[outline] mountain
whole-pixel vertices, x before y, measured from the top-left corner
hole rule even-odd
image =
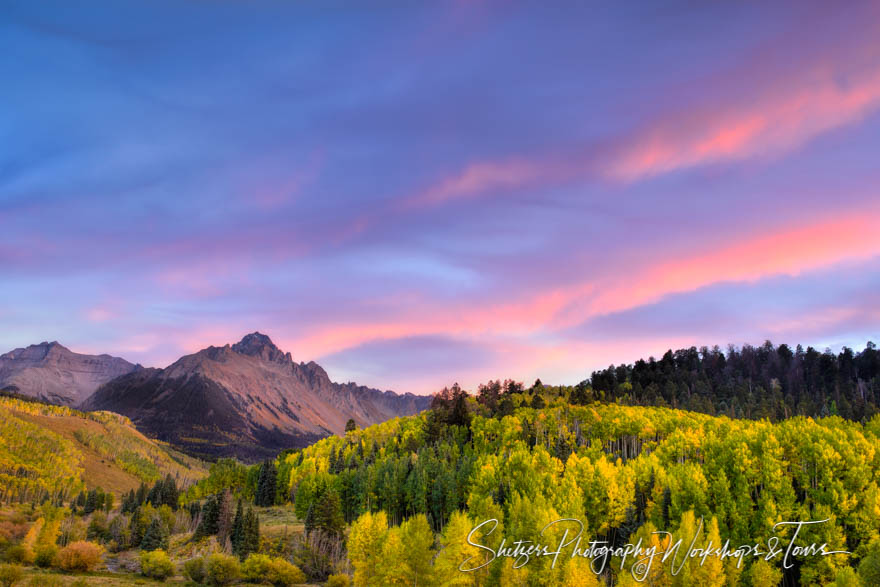
[[[332,382],[324,369],[314,362],[294,363],[290,353],[283,352],[266,336],[257,332],[246,336],[238,343],[221,347],[212,346],[182,358],[164,369],[143,369],[119,377],[103,385],[82,405],[83,409],[112,411],[130,417],[141,430],[194,454],[213,457],[230,456],[251,460],[269,457],[286,448],[302,447],[331,434],[342,434],[349,417],[362,427],[399,416],[415,414],[429,406],[431,398],[371,389],[351,383],[341,384]]]
[[[0,389],[55,404],[70,405],[78,404],[88,397],[101,385],[119,376],[130,373],[140,368],[123,359],[106,355],[89,355],[74,353],[57,342],[43,342],[26,348],[19,348],[0,356]]]

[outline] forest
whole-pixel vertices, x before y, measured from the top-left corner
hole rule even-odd
[[[196,484],[183,499],[199,499],[223,487],[246,500],[291,505],[304,524],[316,564],[302,566],[312,581],[349,565],[354,585],[554,585],[635,584],[631,563],[595,574],[583,558],[565,559],[551,569],[548,559],[538,558],[518,570],[510,559],[497,559],[475,573],[459,572],[462,561],[489,555],[467,543],[468,533],[483,520],[500,520],[493,534],[480,536],[481,544],[495,548],[502,535],[538,541],[543,526],[562,517],[582,520],[588,537],[617,547],[637,540],[658,541],[655,531],[668,531],[674,539],[696,536],[697,543],[765,544],[774,536],[790,540],[791,529],[772,530],[777,521],[829,520],[801,530],[797,542],[818,543],[852,554],[798,558],[790,568],[763,559],[687,565],[674,577],[668,568],[655,565],[645,585],[879,584],[880,569],[880,415],[863,424],[832,416],[815,419],[798,415],[781,421],[735,419],[668,408],[633,406],[604,402],[572,404],[573,388],[530,387],[509,381],[485,384],[473,396],[457,386],[437,394],[432,409],[416,417],[397,419],[362,430],[353,428],[343,437],[333,437],[250,468],[231,462],[218,463],[206,479]]]
[[[880,405],[880,353],[870,341],[860,353],[846,346],[837,354],[799,345],[793,350],[786,344],[775,346],[769,341],[758,347],[748,345],[738,348],[730,345],[724,353],[719,347],[669,350],[658,360],[650,358],[593,372],[591,377],[576,386],[583,402],[588,402],[595,398],[635,405],[657,405],[740,418],[779,420],[797,415],[816,417],[838,415],[847,419],[862,421],[876,414]]]

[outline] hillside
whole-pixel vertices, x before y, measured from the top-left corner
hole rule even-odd
[[[295,363],[290,354],[283,352],[265,335],[253,332],[236,344],[207,348],[180,359],[165,369],[143,369],[118,378],[102,386],[83,405],[83,409],[112,411],[129,417],[139,429],[194,454],[211,457],[234,456],[248,461],[269,457],[286,448],[302,447],[331,434],[342,434],[349,418],[361,426],[380,422],[396,416],[413,414],[427,408],[431,398],[376,390],[353,384],[332,383],[325,370],[315,363]]]
[[[98,487],[119,494],[139,486],[142,482],[151,483],[170,473],[182,483],[198,479],[206,474],[206,466],[201,462],[178,452],[163,443],[151,440],[135,429],[129,420],[119,415],[104,412],[84,413],[65,407],[53,406],[0,396],[0,502],[40,500],[44,496],[66,499],[83,488],[90,489]]]
[[[786,584],[823,584],[850,573],[880,545],[880,416],[865,425],[833,417],[818,419],[796,417],[780,422],[737,420],[665,408],[625,406],[596,402],[583,406],[571,405],[567,393],[534,390],[502,395],[497,410],[456,388],[439,396],[431,411],[323,440],[303,450],[282,455],[277,462],[277,500],[291,502],[308,527],[334,535],[350,523],[346,543],[356,585],[410,583],[424,583],[597,585],[586,560],[565,554],[554,569],[546,557],[533,558],[524,568],[514,569],[512,559],[500,559],[464,579],[457,566],[469,557],[486,562],[486,552],[467,546],[466,536],[477,523],[494,518],[501,522],[494,534],[477,533],[481,544],[497,549],[501,538],[530,540],[556,546],[562,528],[539,535],[548,522],[569,517],[585,523],[584,543],[594,539],[618,546],[641,539],[662,548],[670,547],[651,532],[664,529],[688,542],[740,545],[766,542],[774,535],[773,524],[782,521],[829,520],[802,530],[796,544],[827,543],[830,550],[849,550],[849,555],[798,557],[795,565],[783,570],[779,556],[767,564],[747,555],[738,569],[735,559],[685,565],[684,574],[673,579],[668,564],[654,564],[648,584],[775,584],[784,577]],[[263,495],[263,469],[246,474],[222,475],[242,495]],[[603,578],[634,586],[632,556],[623,564],[614,558],[604,567]],[[199,497],[198,487],[218,486],[210,477],[189,493]],[[399,565],[378,565],[376,561],[391,556]],[[792,537],[789,530],[781,530],[780,538]]]
[[[75,353],[56,342],[44,342],[39,344],[16,349],[0,356],[0,388],[26,396],[56,404],[73,406],[83,401],[101,385],[114,378],[137,370],[139,366],[131,364],[123,359],[106,355],[91,355]]]

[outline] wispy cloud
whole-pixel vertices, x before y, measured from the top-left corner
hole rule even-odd
[[[670,120],[662,120],[632,139],[608,165],[606,173],[610,178],[630,182],[661,174],[709,164],[743,160],[755,157],[773,157],[798,147],[828,131],[857,121],[880,108],[880,66],[864,74],[842,82],[833,67],[823,67],[803,80],[791,81],[781,88],[754,97],[754,103],[709,114],[679,115]]]

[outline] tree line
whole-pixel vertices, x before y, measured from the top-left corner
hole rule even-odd
[[[728,347],[725,353],[718,346],[669,350],[658,360],[651,358],[630,364],[612,365],[605,369],[593,372],[590,378],[576,386],[575,397],[585,403],[597,399],[637,405],[658,405],[741,418],[779,420],[797,415],[814,417],[837,415],[852,420],[865,421],[877,413],[880,405],[880,353],[871,341],[859,353],[846,346],[837,354],[799,345],[793,349],[784,343],[776,347],[769,340],[760,346]]]

